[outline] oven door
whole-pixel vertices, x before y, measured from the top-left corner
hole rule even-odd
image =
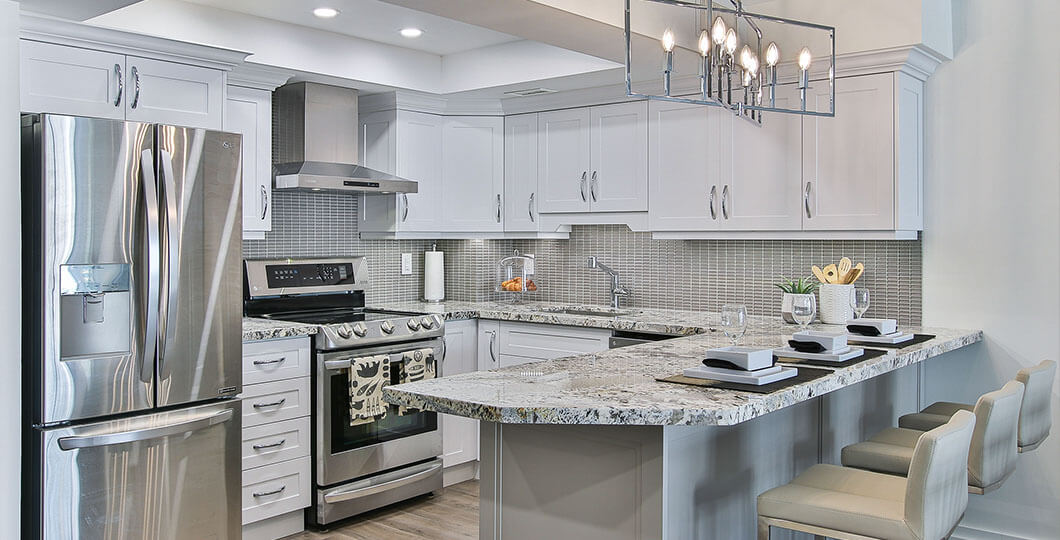
[[[316,482],[318,486],[329,486],[437,457],[442,454],[442,438],[437,413],[424,411],[399,415],[397,406],[390,406],[386,416],[377,422],[350,426],[348,383],[349,359],[372,355],[389,354],[392,365],[402,363],[403,352],[426,348],[434,348],[434,357],[440,364],[444,350],[443,339],[438,339],[392,344],[385,346],[333,352],[321,352],[317,354],[316,403]],[[391,369],[392,384],[398,384],[400,370]]]

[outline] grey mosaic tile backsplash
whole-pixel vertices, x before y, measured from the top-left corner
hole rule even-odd
[[[610,300],[608,275],[586,267],[586,259],[591,254],[620,273],[622,285],[632,290],[632,296],[623,300],[626,306],[716,311],[725,303],[744,303],[751,314],[778,315],[781,292],[772,285],[782,276],[809,276],[811,264],[825,265],[845,255],[865,264],[866,272],[858,283],[872,290],[872,305],[867,316],[896,317],[905,324],[920,324],[922,306],[921,241],[652,240],[649,233],[633,233],[623,226],[574,226],[569,240],[445,240],[436,242],[446,257],[446,299],[476,301],[505,299],[505,293],[495,293],[496,262],[516,249],[537,255],[536,281],[540,289],[526,298],[552,302],[607,304]],[[357,236],[357,198],[346,195],[313,194],[274,192],[273,230],[262,240],[244,240],[243,250],[245,258],[363,255],[368,258],[373,285],[366,298],[369,303],[417,300],[423,297],[423,253],[434,242],[423,240],[360,240]],[[413,275],[400,276],[400,253],[413,252]]]

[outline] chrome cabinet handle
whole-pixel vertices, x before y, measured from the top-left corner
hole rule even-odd
[[[207,417],[180,422],[168,425],[121,432],[82,436],[63,437],[58,439],[59,448],[65,451],[82,448],[100,447],[132,442],[137,442],[196,431],[218,424],[226,422],[233,417],[232,409],[226,409]]]
[[[812,186],[812,182],[808,181],[807,180],[804,195],[804,205],[807,218],[812,219],[812,214],[811,212],[809,199],[811,194]]]
[[[286,401],[286,398],[282,398],[278,401],[267,403],[255,403],[251,406],[257,409],[269,407],[280,406],[284,405]]]
[[[262,205],[261,219],[264,220],[266,216],[268,209],[269,201],[268,190],[264,186],[260,186],[261,197]]]
[[[729,196],[729,189],[728,185],[724,185],[722,193],[721,202],[722,214],[724,219],[729,219],[729,215],[727,205],[727,200]]]
[[[403,215],[401,221],[404,222],[406,221],[409,213],[409,207],[407,194],[402,193],[403,207]]]
[[[286,486],[284,485],[277,489],[266,492],[260,492],[252,493],[252,497],[258,498],[281,493],[285,490]]]
[[[502,213],[502,206],[501,195],[497,193],[496,200],[496,219],[497,223],[501,223]]]
[[[584,202],[589,202],[585,191],[586,185],[586,180],[587,172],[583,172],[581,176],[579,187],[581,197]]]
[[[531,193],[528,203],[528,212],[529,218],[532,223],[537,221],[536,220],[533,213],[533,209],[535,197],[535,193]]]
[[[710,190],[709,197],[709,208],[712,220],[717,220],[717,214],[715,205],[716,191],[716,185],[712,185]]]
[[[113,103],[115,107],[119,106],[121,102],[124,88],[123,71],[122,67],[116,63],[114,66],[114,72],[117,79],[117,93],[115,99]]]
[[[149,382],[154,379],[154,365],[158,342],[158,332],[160,304],[159,298],[160,292],[160,213],[153,153],[149,148],[141,152],[142,181],[147,225],[147,236],[149,247],[146,269],[147,279],[147,304],[145,308],[146,328],[143,351],[140,368],[142,381]]]
[[[266,444],[253,445],[252,449],[256,450],[260,450],[279,447],[283,446],[285,443],[285,439],[280,439],[279,441],[274,443]]]
[[[496,340],[496,331],[489,331],[491,336],[489,346],[489,352],[492,360],[496,365],[497,359],[496,355],[494,351],[494,347]]]
[[[591,176],[590,187],[590,192],[593,203],[597,201],[597,197],[596,190],[598,184],[597,177],[597,171],[593,171]]]
[[[286,360],[286,357],[281,357],[277,359],[267,360],[257,360],[253,361],[253,365],[266,365],[282,363]]]
[[[374,484],[369,480],[358,481],[328,492],[323,495],[324,502],[331,504],[357,499],[410,484],[438,473],[442,467],[442,463],[429,463],[429,464],[410,467],[406,470],[411,472],[405,476]]]
[[[134,92],[133,99],[130,106],[133,109],[137,108],[140,92],[141,87],[139,74],[137,69],[134,65],[131,69],[131,74],[134,84]]]

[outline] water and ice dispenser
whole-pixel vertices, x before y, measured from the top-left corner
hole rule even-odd
[[[130,264],[89,264],[85,265],[64,265],[60,267],[60,314],[61,326],[60,353],[61,357],[95,356],[128,353],[133,332],[133,314],[131,310],[130,285]]]

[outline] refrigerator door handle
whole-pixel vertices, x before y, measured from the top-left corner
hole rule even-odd
[[[147,259],[147,304],[145,308],[146,329],[144,339],[144,344],[140,367],[140,380],[144,382],[154,381],[154,359],[157,351],[158,335],[160,268],[160,244],[159,201],[154,170],[154,158],[151,149],[144,149],[141,154],[141,167],[143,178],[143,190],[147,226],[148,252]]]
[[[226,409],[209,416],[192,419],[167,425],[121,432],[84,436],[63,437],[58,439],[58,445],[61,450],[67,451],[76,449],[98,447],[153,439],[196,431],[218,424],[229,421],[233,416],[232,409]]]
[[[180,236],[181,226],[177,203],[178,194],[172,164],[173,157],[167,150],[159,150],[161,164],[160,169],[166,209],[166,218],[165,222],[166,236],[165,285],[166,295],[162,323],[164,341],[158,353],[159,377],[164,378],[164,369],[166,349],[168,345],[173,342],[176,325],[174,316],[179,300],[178,292],[180,280]]]

